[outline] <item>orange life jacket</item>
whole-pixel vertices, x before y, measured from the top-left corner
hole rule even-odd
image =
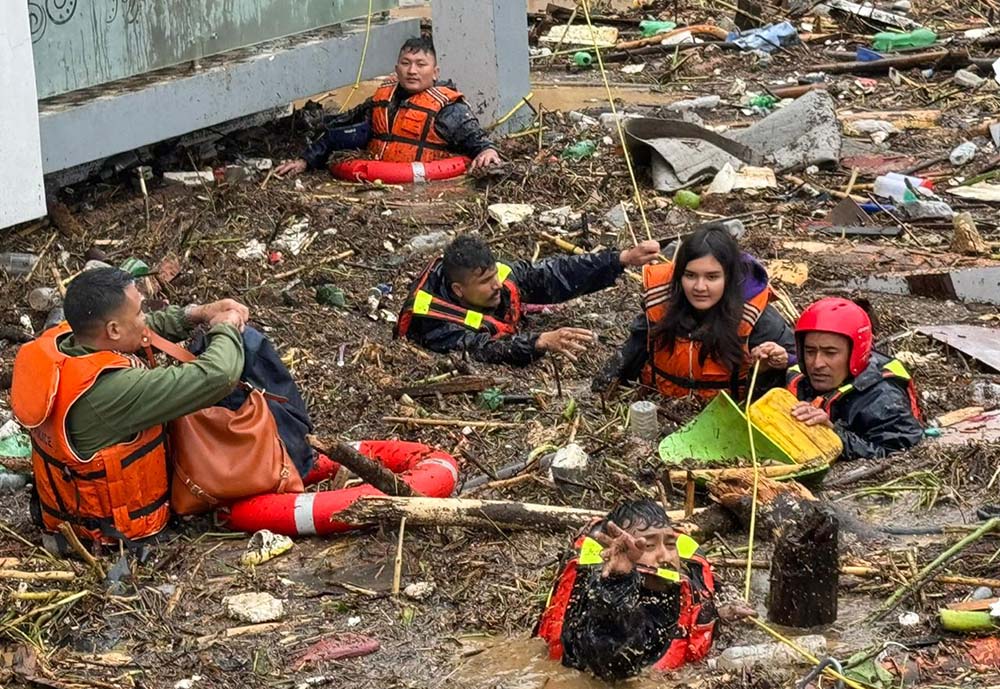
[[[383,83],[376,91],[373,97],[373,108],[371,117],[372,131],[368,147],[369,152],[374,159],[390,162],[428,162],[453,157],[456,153],[449,151],[448,144],[434,129],[435,118],[442,108],[458,101],[463,97],[459,91],[443,86],[434,86],[426,90],[403,99],[390,118],[390,104],[399,85],[394,79]]]
[[[431,290],[425,290],[429,279],[442,262],[439,257],[431,263],[413,284],[409,295],[400,313],[394,332],[395,337],[405,337],[415,317],[430,318],[454,323],[476,331],[488,332],[493,340],[514,335],[518,330],[522,314],[520,294],[516,283],[510,278],[511,268],[505,264],[497,263],[498,278],[504,291],[509,295],[510,305],[503,319],[499,319],[484,313],[462,307],[438,296]],[[439,285],[438,290],[443,289],[443,285]]]
[[[737,331],[743,344],[744,362],[738,371],[733,372],[710,357],[700,364],[701,343],[696,340],[677,338],[671,352],[662,347],[653,333],[657,323],[667,316],[671,289],[670,284],[673,273],[673,262],[644,266],[643,273],[644,294],[643,298],[649,333],[647,342],[648,360],[641,373],[641,383],[656,388],[661,394],[671,397],[682,397],[692,393],[709,400],[726,389],[734,399],[739,399],[748,385],[749,357],[748,338],[770,299],[771,291],[769,287],[745,302],[742,317]]]
[[[32,458],[34,479],[41,509],[42,528],[55,533],[61,523],[67,522],[80,537],[109,544],[148,537],[163,529],[169,517],[169,496],[164,427],[150,427],[130,440],[102,449],[89,458],[81,458],[72,446],[67,425],[70,408],[106,371],[141,366],[139,360],[112,351],[102,351],[80,357],[68,356],[59,351],[58,341],[72,330],[63,323],[46,331],[37,339],[20,347],[14,363],[11,404],[18,421],[28,429],[32,440]]]
[[[714,637],[715,619],[705,623],[698,623],[705,600],[714,594],[714,576],[708,561],[700,555],[695,555],[684,561],[691,566],[699,567],[705,584],[705,590],[696,590],[689,579],[683,577],[679,583],[681,600],[678,627],[684,632],[684,636],[673,640],[653,667],[660,671],[676,669],[688,662],[697,662],[708,654]],[[547,641],[550,659],[561,662],[564,652],[561,636],[569,603],[580,565],[578,556],[574,555],[564,567],[551,590],[548,602],[533,635]],[[582,538],[577,541],[578,549]]]

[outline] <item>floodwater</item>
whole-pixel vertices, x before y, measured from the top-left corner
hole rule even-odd
[[[691,685],[684,678],[694,676],[685,670],[667,676],[659,673],[646,675],[613,684],[602,681],[584,673],[564,667],[560,663],[548,659],[546,645],[541,639],[517,639],[494,640],[483,645],[483,651],[466,659],[453,675],[450,686],[459,686],[465,689],[512,689],[652,689]]]

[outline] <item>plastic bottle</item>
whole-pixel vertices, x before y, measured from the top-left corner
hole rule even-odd
[[[9,252],[0,253],[0,268],[10,275],[14,277],[26,275],[32,270],[37,263],[39,259],[37,255],[29,253]]]
[[[884,59],[884,56],[877,52],[863,47],[858,47],[856,53],[856,61],[869,62]]]
[[[588,67],[592,65],[593,61],[593,56],[589,52],[583,51],[578,51],[573,56],[573,63],[578,67]]]
[[[748,104],[752,107],[767,109],[772,109],[777,104],[778,100],[777,98],[769,94],[762,94],[751,97]]]
[[[61,303],[61,296],[55,288],[49,287],[41,287],[33,290],[28,294],[27,300],[29,305],[32,310],[40,312],[46,312]]]
[[[692,210],[696,209],[700,206],[701,200],[699,195],[689,190],[683,189],[676,192],[674,196],[674,202],[678,207],[692,209]]]
[[[436,231],[430,233],[418,235],[410,239],[404,246],[404,250],[408,253],[414,253],[419,254],[437,252],[445,248],[451,240],[451,235],[444,231]]]
[[[639,28],[643,37],[647,37],[673,30],[678,25],[674,22],[668,21],[644,20],[639,22]]]
[[[719,106],[721,102],[721,97],[716,95],[704,96],[693,99],[683,100],[675,102],[667,106],[667,110],[678,112],[694,110],[712,110]]]
[[[630,405],[629,426],[631,434],[641,439],[652,441],[659,437],[659,423],[657,413],[657,406],[654,402],[646,400],[635,401]]]
[[[962,69],[955,72],[953,79],[957,84],[966,88],[975,88],[983,84],[985,79],[968,70]]]
[[[977,151],[977,146],[970,141],[966,141],[955,148],[950,154],[949,159],[952,164],[957,166],[964,165],[970,162],[975,158]]]
[[[595,142],[588,140],[581,140],[564,149],[560,157],[573,160],[581,160],[594,154],[597,147]]]
[[[930,195],[932,188],[932,182],[918,177],[909,177],[896,173],[890,173],[876,178],[873,191],[876,196],[893,199],[898,202],[910,202],[918,200],[918,196],[907,187],[907,181],[916,190],[925,195]]]
[[[782,644],[776,643],[767,643],[755,645],[730,647],[724,650],[717,659],[717,668],[728,671],[738,671],[766,664],[770,668],[788,666],[804,663],[802,658],[794,651]],[[827,655],[827,640],[821,635],[808,635],[792,639],[796,644],[818,657],[823,657]]]
[[[891,51],[909,48],[920,48],[932,45],[938,40],[935,32],[925,27],[911,32],[882,32],[875,35],[873,39],[873,48],[878,51]]]
[[[28,482],[28,476],[21,474],[4,472],[4,470],[0,469],[0,484],[0,494],[17,492],[25,487]]]

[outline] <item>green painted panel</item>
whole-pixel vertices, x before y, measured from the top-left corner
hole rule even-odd
[[[368,10],[368,0],[28,0],[29,18],[34,51],[38,97],[42,98],[116,80],[270,40],[365,17]],[[381,12],[397,5],[397,0],[372,0],[373,12]]]

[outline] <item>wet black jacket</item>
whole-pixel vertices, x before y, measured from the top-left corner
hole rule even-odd
[[[679,627],[680,605],[679,587],[672,587],[665,591],[653,591],[642,585],[642,575],[637,572],[622,576],[601,577],[601,567],[581,567],[571,594],[561,637],[564,650],[562,663],[566,666],[591,673],[605,680],[617,680],[634,676],[655,663],[664,655],[673,640],[684,637],[685,631]],[[709,597],[703,600],[699,623],[705,625],[718,617],[713,600]],[[707,591],[700,568],[688,565],[687,572],[693,586],[700,591]]]
[[[923,438],[923,429],[913,413],[906,382],[899,378],[884,378],[883,367],[892,359],[876,352],[866,368],[852,381],[854,389],[834,400],[830,406],[829,413],[837,433],[844,445],[842,459],[878,458],[914,447]],[[799,400],[812,402],[821,395],[812,388],[806,375],[800,379],[796,393]],[[789,371],[789,383],[799,373]]]
[[[437,133],[455,152],[473,158],[484,150],[496,147],[491,142],[468,104],[462,99],[441,109],[435,117],[434,126]],[[373,101],[370,97],[360,105],[344,113],[328,117],[325,123],[328,129],[321,137],[307,147],[302,157],[308,164],[310,168],[316,169],[324,167],[335,145],[331,137],[330,129],[365,122],[370,125]],[[403,88],[397,88],[389,108],[390,121],[394,116],[399,104],[407,95]],[[436,85],[456,89],[452,81],[436,81]]]
[[[522,303],[551,304],[562,302],[609,287],[623,272],[618,250],[608,250],[599,253],[549,258],[533,264],[526,261],[519,261],[509,264],[512,270],[509,277],[518,287]],[[543,352],[536,351],[535,346],[539,333],[521,332],[509,337],[491,339],[490,333],[474,331],[460,325],[430,318],[415,317],[406,335],[409,339],[430,350],[441,353],[464,351],[473,359],[486,363],[524,366],[543,356]],[[458,299],[451,293],[439,264],[429,277],[423,289],[449,302],[458,303]],[[505,289],[500,305],[488,314],[502,321],[510,309],[510,298]]]

